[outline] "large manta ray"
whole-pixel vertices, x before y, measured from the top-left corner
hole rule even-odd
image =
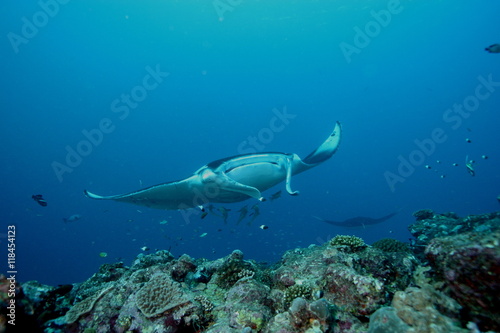
[[[350,228],[357,227],[364,227],[368,225],[372,225],[381,223],[391,218],[399,212],[395,212],[379,218],[361,217],[356,217],[341,221],[326,220],[316,216],[312,216],[319,220],[326,223],[337,226]]]
[[[296,154],[274,153],[260,153],[239,155],[218,160],[210,163],[202,167],[191,176],[185,179],[156,185],[126,194],[110,196],[102,196],[94,194],[86,190],[84,192],[87,197],[99,200],[112,200],[161,209],[170,209],[174,210],[201,207],[209,203],[231,203],[253,198],[263,201],[262,192],[276,185],[282,181],[286,181],[286,191],[292,195],[297,195],[299,191],[291,191],[291,177],[316,166],[329,159],[338,149],[341,137],[341,124],[337,121],[333,131],[321,145],[303,160]]]

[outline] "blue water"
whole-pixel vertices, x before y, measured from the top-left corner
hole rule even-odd
[[[500,54],[488,54],[483,48],[500,41],[500,4],[493,0],[477,2],[367,1],[149,1],[4,1],[0,7],[1,55],[0,181],[2,270],[7,271],[7,225],[15,225],[17,280],[37,280],[51,285],[84,281],[102,264],[123,260],[128,266],[145,245],[151,249],[169,249],[173,254],[214,259],[240,248],[248,259],[275,262],[285,250],[321,243],[338,234],[355,234],[369,243],[388,236],[407,242],[413,211],[425,208],[462,215],[490,212],[499,209],[500,131]],[[94,201],[83,196],[84,189],[103,195],[118,194],[185,177],[210,161],[241,153],[249,136],[259,137],[259,151],[295,152],[304,158],[328,136],[337,120],[342,121],[344,133],[340,149],[329,161],[292,179],[292,189],[301,191],[297,197],[287,195],[283,183],[265,193],[266,197],[282,189],[281,199],[260,203],[261,215],[250,225],[236,223],[239,208],[256,200],[222,206],[232,210],[227,224],[214,215],[184,219],[179,212],[156,210],[110,201]],[[314,219],[313,215],[333,220],[343,220],[357,216],[379,217],[397,210],[401,213],[383,224],[357,229],[337,228]],[[465,167],[466,156],[474,160],[475,177],[470,176]],[[49,205],[43,208],[30,197],[42,193]],[[79,221],[64,224],[63,219],[77,213],[83,216]],[[276,111],[290,115],[285,121],[275,121]],[[67,159],[68,151],[80,151],[79,157]],[[455,105],[465,110],[461,114],[450,111]],[[93,144],[83,133],[93,134]],[[280,130],[270,131],[272,121]]]

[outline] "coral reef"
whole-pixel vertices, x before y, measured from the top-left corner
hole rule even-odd
[[[425,251],[427,257],[440,278],[444,280],[453,297],[464,307],[468,317],[479,324],[479,328],[500,331],[500,279],[500,228],[490,232],[470,232],[459,235],[433,239]],[[497,217],[497,224],[500,222]]]
[[[330,245],[335,247],[339,247],[345,251],[354,252],[363,249],[366,245],[362,239],[358,237],[354,236],[342,235],[337,235],[330,241]]]
[[[102,289],[95,293],[91,296],[84,299],[84,300],[77,303],[72,306],[70,310],[65,314],[65,319],[68,324],[71,324],[78,320],[81,316],[91,312],[95,304],[108,290],[112,288],[112,285],[108,285],[108,286]]]
[[[169,310],[189,302],[189,298],[182,289],[179,283],[173,281],[169,275],[165,274],[157,274],[150,279],[136,294],[136,302],[137,306],[146,317],[152,317],[160,315]]]
[[[434,215],[434,213],[432,210],[428,209],[421,209],[423,210],[419,210],[413,213],[413,215],[416,219],[418,221],[428,219],[432,219]]]
[[[453,299],[437,289],[429,283],[431,280],[425,277],[424,273],[430,270],[427,268],[419,267],[414,273],[416,286],[409,287],[402,291],[397,291],[392,299],[391,306],[381,308],[374,313],[370,318],[370,323],[368,333],[390,332],[413,333],[425,333],[429,332],[442,333],[465,333],[470,331],[460,327],[460,323],[458,319],[460,314],[461,306]]]
[[[284,293],[284,303],[288,305],[294,300],[294,299],[299,298],[309,299],[312,295],[312,289],[309,285],[305,284],[295,284],[286,289]]]
[[[491,231],[498,228],[500,212],[486,214],[478,215],[472,215],[462,218],[453,213],[436,214],[432,213],[431,217],[422,218],[422,216],[418,217],[416,222],[410,225],[408,229],[415,238],[413,242],[413,250],[421,260],[425,257],[423,252],[431,240],[435,238],[457,235],[467,232],[474,232]]]
[[[384,238],[373,243],[372,246],[386,252],[412,252],[407,244],[397,240],[389,238]]]
[[[243,260],[243,255],[240,251],[236,251],[232,253],[232,254],[230,259],[224,262],[222,266],[218,271],[216,278],[217,283],[219,287],[224,288],[230,287],[240,279],[248,276],[253,275],[252,264]]]
[[[414,237],[410,245],[391,239],[383,239],[369,246],[359,237],[338,235],[327,243],[287,251],[279,262],[270,267],[245,258],[238,249],[227,256],[213,261],[182,256],[176,259],[167,251],[139,255],[129,268],[121,263],[102,265],[98,272],[82,283],[57,287],[45,286],[33,281],[15,285],[17,301],[31,326],[25,332],[135,332],[276,333],[362,333],[399,332],[403,333],[500,331],[500,284],[497,278],[500,273],[500,213],[458,217],[455,213],[438,214],[428,210],[415,212],[416,222],[409,227]],[[0,330],[5,327],[8,281],[5,277],[0,277],[0,295],[3,301],[0,316]]]

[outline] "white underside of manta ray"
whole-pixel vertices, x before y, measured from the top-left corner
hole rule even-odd
[[[100,200],[111,200],[160,209],[180,210],[203,206],[209,203],[230,203],[243,201],[250,198],[254,198],[263,201],[262,192],[286,180],[286,189],[289,194],[295,195],[299,192],[291,190],[291,177],[316,166],[329,159],[338,149],[341,137],[341,123],[336,122],[333,132],[321,145],[303,160],[296,154],[274,153],[260,153],[240,155],[222,159],[209,163],[198,170],[191,176],[185,179],[156,185],[126,194],[110,196],[100,196],[84,190],[85,195],[90,198]]]

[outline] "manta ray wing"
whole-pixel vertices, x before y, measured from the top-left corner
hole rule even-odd
[[[184,180],[165,183],[156,185],[126,194],[110,196],[101,196],[90,192],[86,190],[84,192],[87,197],[98,200],[111,200],[145,206],[150,208],[165,209],[182,209],[194,207],[196,206],[196,191],[194,190],[196,182],[195,175]]]
[[[398,214],[399,211],[395,212],[394,212],[380,218],[374,220],[376,221],[376,222],[372,224],[376,224],[381,223],[391,218],[397,214]]]

